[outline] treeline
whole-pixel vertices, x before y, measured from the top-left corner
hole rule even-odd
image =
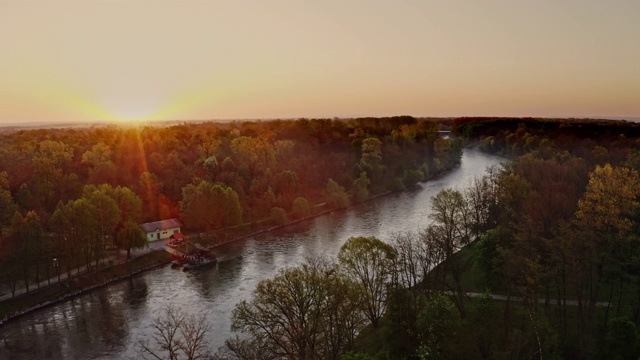
[[[575,359],[611,358],[636,359],[640,354],[640,241],[640,168],[637,159],[638,143],[624,124],[603,123],[607,130],[542,132],[541,126],[582,129],[581,122],[559,122],[516,119],[513,131],[499,127],[500,121],[478,125],[458,121],[455,132],[470,126],[487,132],[466,134],[483,142],[487,134],[511,146],[496,149],[514,156],[515,160],[500,169],[493,169],[461,191],[445,189],[432,199],[432,218],[425,220],[425,229],[418,234],[400,234],[387,243],[371,238],[349,238],[335,261],[314,261],[302,266],[283,270],[277,277],[259,283],[253,298],[238,305],[233,316],[233,329],[239,333],[217,356],[224,358],[247,358],[440,359],[570,358]],[[534,135],[540,139],[525,145]],[[469,292],[485,293],[469,297]]]
[[[180,126],[131,128],[113,126],[91,129],[59,129],[20,131],[0,136],[0,247],[0,269],[6,282],[15,281],[14,265],[19,264],[23,283],[39,280],[43,271],[49,277],[53,258],[59,261],[57,270],[70,272],[82,266],[95,266],[105,258],[105,248],[116,247],[129,250],[142,244],[133,224],[176,217],[181,219],[189,231],[208,231],[242,223],[284,224],[291,219],[308,216],[317,205],[344,207],[385,191],[396,190],[438,175],[459,163],[461,155],[461,141],[441,138],[436,123],[404,116],[391,118],[367,118],[347,120],[297,120],[257,122],[185,124]]]
[[[619,163],[629,160],[637,163],[640,157],[638,152],[640,133],[640,123],[614,120],[570,119],[499,118],[458,118],[453,120],[451,128],[453,133],[461,137],[477,143],[484,151],[511,156],[520,156],[535,150],[548,155],[559,152],[566,151],[574,156],[582,158],[590,164]]]

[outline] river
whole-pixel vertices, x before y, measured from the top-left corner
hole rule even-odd
[[[252,291],[260,280],[273,277],[279,269],[302,263],[306,257],[325,256],[335,258],[342,244],[351,236],[374,236],[386,241],[399,232],[422,230],[430,221],[429,216],[432,196],[442,189],[449,187],[461,189],[470,184],[474,177],[482,176],[488,166],[496,165],[506,160],[474,149],[465,149],[460,167],[441,178],[421,184],[409,190],[384,196],[344,211],[337,211],[275,231],[218,247],[219,261],[215,267],[189,272],[184,272],[165,266],[90,292],[67,301],[32,312],[0,327],[0,359],[115,359],[140,358],[138,343],[152,339],[151,322],[170,303],[190,314],[205,314],[213,327],[208,339],[213,352],[230,336],[231,312],[240,300],[250,298]]]

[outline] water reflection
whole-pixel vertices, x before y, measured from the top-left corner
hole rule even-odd
[[[218,251],[219,259],[217,265],[200,271],[184,272],[166,266],[137,276],[131,280],[117,283],[25,316],[0,328],[0,359],[72,359],[83,358],[108,359],[139,358],[137,342],[151,339],[151,320],[169,305],[177,306],[192,314],[205,314],[213,329],[208,340],[214,349],[223,344],[230,334],[231,312],[240,300],[249,298],[257,283],[262,279],[271,277],[281,268],[302,263],[306,257],[315,256],[335,257],[344,241],[350,236],[375,236],[385,240],[397,233],[409,230],[417,231],[429,224],[430,200],[441,188],[448,187],[461,188],[468,185],[473,178],[483,174],[486,167],[499,163],[502,159],[471,150],[466,150],[461,167],[443,178],[363,204],[347,211],[338,211],[267,234],[221,246]]]

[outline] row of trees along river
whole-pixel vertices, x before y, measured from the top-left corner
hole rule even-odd
[[[403,188],[445,172],[459,162],[461,147],[459,142],[438,137],[439,126],[433,122],[406,117],[382,119],[269,121],[265,122],[187,124],[167,127],[121,128],[22,130],[0,136],[0,280],[2,288],[12,292],[19,286],[30,287],[51,276],[54,271],[66,272],[71,276],[81,268],[91,269],[101,265],[110,248],[129,250],[145,245],[145,238],[135,224],[177,217],[184,222],[187,231],[207,231],[248,223],[252,228],[236,227],[240,232],[308,216],[321,203],[327,208],[348,206],[352,202],[360,202],[375,194]]]
[[[16,358],[37,338],[36,352],[46,357],[127,357],[180,354],[190,359],[201,353],[220,358],[359,358],[556,358],[638,358],[639,284],[637,275],[640,180],[637,173],[639,158],[636,124],[580,120],[564,121],[525,119],[455,119],[453,133],[479,142],[484,150],[522,156],[503,168],[493,168],[483,177],[487,166],[497,164],[501,158],[466,149],[461,166],[443,177],[345,211],[335,212],[289,228],[220,247],[222,261],[211,271],[185,274],[166,267],[32,314],[7,325],[3,351]],[[406,185],[409,172],[392,180],[383,161],[387,152],[368,136],[354,148],[359,150],[350,189],[344,189],[328,180],[323,199],[338,206],[353,198]],[[430,156],[441,146],[454,164],[455,143],[433,139]],[[182,199],[202,186],[203,180],[187,184]],[[427,171],[439,164],[426,156]],[[174,331],[179,335],[171,341],[161,336]],[[489,291],[477,298],[467,293]],[[195,226],[223,226],[204,222]],[[375,168],[381,179],[376,187]]]
[[[319,204],[329,207],[346,207],[351,203],[362,201],[374,194],[400,189],[439,175],[459,163],[461,148],[459,141],[439,138],[437,123],[407,117],[385,119],[323,120],[188,124],[163,128],[148,127],[140,128],[53,129],[9,132],[0,136],[0,247],[0,274],[4,292],[40,284],[40,280],[53,276],[55,270],[67,272],[72,278],[79,268],[91,269],[102,264],[109,248],[131,249],[143,244],[132,223],[179,216],[191,231],[209,230],[240,223],[283,222],[307,215]],[[220,208],[229,210],[217,217],[208,216]],[[54,269],[53,258],[59,260]],[[209,209],[213,201],[217,206]],[[198,201],[204,197],[210,201]]]

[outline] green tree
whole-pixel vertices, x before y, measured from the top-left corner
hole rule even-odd
[[[626,317],[618,317],[613,319],[612,319],[608,326],[604,340],[604,357],[611,359],[629,360],[636,359],[640,356],[640,351],[638,334],[636,326],[633,321],[632,321]]]
[[[367,176],[366,172],[361,172],[360,177],[354,181],[355,195],[357,202],[361,202],[365,200],[369,197],[369,186],[371,182]]]
[[[439,251],[444,255],[442,272],[443,276],[450,273],[455,283],[456,297],[456,302],[461,312],[464,312],[464,293],[461,286],[462,269],[458,257],[453,256],[461,247],[469,242],[470,238],[470,218],[465,200],[463,196],[459,191],[451,189],[443,189],[437,195],[432,198],[432,212],[431,217],[434,221],[435,234],[439,237]]]
[[[329,179],[326,186],[326,190],[329,200],[329,204],[331,207],[346,208],[349,206],[350,201],[345,189],[333,180]]]
[[[393,247],[374,237],[351,237],[342,246],[338,255],[339,263],[342,270],[358,287],[361,292],[363,311],[374,327],[378,326],[379,320],[385,312],[387,305],[387,294],[388,284],[391,280],[396,253]]]
[[[287,215],[284,209],[279,207],[273,207],[270,212],[270,218],[273,224],[278,225],[284,225],[288,223],[288,220]]]
[[[2,242],[3,232],[3,228],[9,225],[14,214],[17,210],[17,207],[14,202],[13,198],[9,189],[9,185],[8,176],[7,172],[3,171],[4,172],[0,172],[0,245]]]
[[[444,359],[455,358],[458,336],[460,325],[460,315],[455,306],[449,298],[444,295],[434,295],[428,299],[418,315],[418,330],[421,344],[418,350],[420,357],[431,359]]]
[[[16,255],[19,260],[19,266],[24,284],[27,292],[30,290],[30,279],[31,269],[35,266],[36,274],[36,283],[39,284],[39,268],[40,256],[43,251],[44,245],[43,238],[44,232],[39,216],[33,211],[29,211],[24,217],[17,211],[12,220],[12,232],[16,238],[17,242]]]
[[[361,149],[361,159],[359,165],[361,171],[364,172],[371,181],[375,190],[380,190],[382,185],[382,176],[384,169],[382,162],[382,142],[378,139],[374,137],[369,137],[362,140]]]
[[[117,246],[127,251],[127,259],[131,259],[130,258],[131,249],[144,247],[147,243],[146,235],[138,225],[138,224],[128,220],[120,230],[115,238],[115,242]]]
[[[90,194],[86,198],[92,208],[92,213],[95,217],[96,225],[95,233],[98,237],[93,244],[94,248],[93,253],[97,267],[97,263],[104,257],[105,244],[113,242],[117,226],[120,221],[121,212],[116,201],[107,195],[106,191],[95,191]]]
[[[258,284],[250,301],[244,300],[237,305],[233,313],[232,329],[249,335],[253,344],[260,344],[263,351],[280,357],[300,359],[339,359],[340,355],[351,348],[355,336],[362,326],[362,318],[357,315],[357,296],[347,282],[332,265],[317,261],[294,268],[282,269],[274,279],[263,280]],[[239,342],[233,341],[234,348],[242,348],[246,352],[246,346],[238,346]]]
[[[90,165],[90,182],[97,183],[101,183],[110,182],[114,178],[113,174],[115,173],[115,166],[112,160],[112,151],[110,147],[104,143],[101,142],[94,145],[91,149],[83,153],[81,163]]]
[[[633,234],[637,225],[634,218],[639,209],[640,179],[638,172],[625,168],[613,167],[607,163],[604,167],[598,166],[590,173],[586,191],[578,203],[578,209],[572,222],[573,232],[568,234],[572,240],[572,271],[574,275],[579,305],[579,314],[582,346],[587,349],[591,349],[591,333],[596,304],[601,284],[608,271],[616,272],[615,267],[628,261],[635,243]],[[616,276],[621,282],[622,276]]]
[[[294,219],[299,219],[304,218],[309,216],[311,212],[309,204],[306,198],[302,197],[298,197],[293,201],[292,210],[292,214]]]
[[[180,204],[182,213],[182,218],[187,226],[197,230],[210,230],[226,226],[239,224],[242,219],[242,210],[239,202],[237,193],[232,189],[223,185],[202,181],[197,185],[191,184],[183,188],[183,199]]]

